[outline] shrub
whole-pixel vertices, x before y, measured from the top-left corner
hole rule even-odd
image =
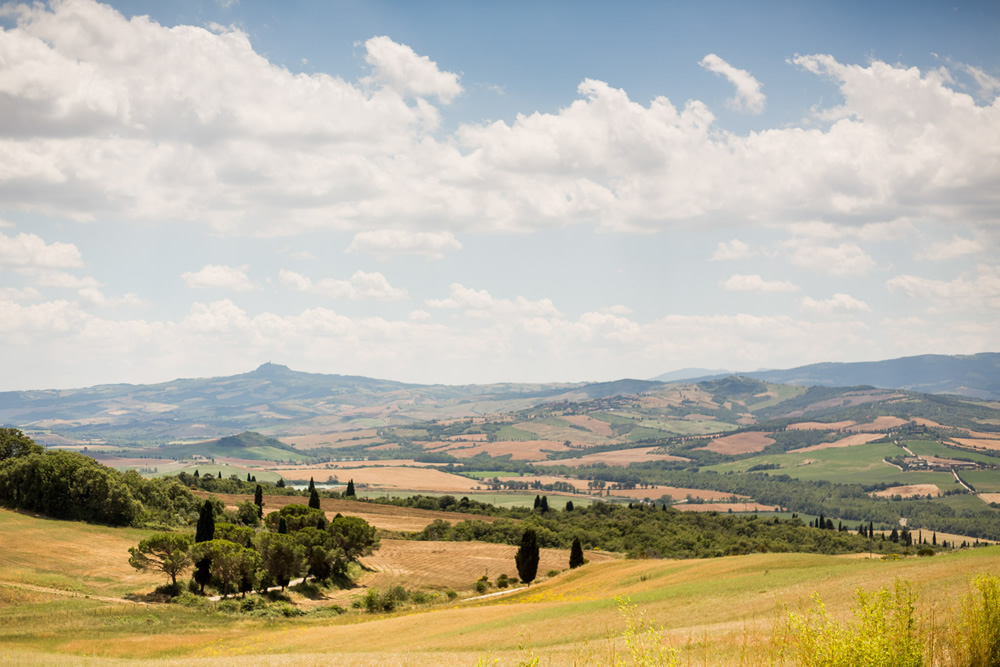
[[[870,594],[858,588],[853,622],[842,624],[829,615],[818,594],[813,595],[814,607],[808,615],[789,614],[784,641],[779,643],[782,651],[790,651],[792,661],[799,665],[824,665],[902,667],[923,665],[923,648],[921,634],[917,627],[914,604],[915,597],[905,582],[897,581],[893,589],[882,588]]]
[[[547,571],[546,575],[549,579],[550,578],[557,576],[561,572],[558,570],[553,569],[548,571]]]
[[[450,589],[446,591],[446,595],[449,601],[456,599],[458,596],[457,592]]]
[[[505,574],[501,574],[496,581],[496,587],[500,589],[504,589],[508,587],[509,583],[508,576]]]
[[[973,589],[963,600],[962,610],[958,626],[954,628],[953,645],[953,663],[975,667],[1000,664],[1000,580],[997,576],[981,575],[972,582]]]
[[[933,548],[927,547],[923,547],[917,551],[917,557],[927,557],[934,556],[935,552]]]

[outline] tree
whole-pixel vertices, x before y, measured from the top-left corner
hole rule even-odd
[[[536,530],[529,528],[524,531],[519,548],[515,555],[515,561],[520,579],[528,585],[535,579],[540,556]]]
[[[379,547],[380,541],[375,527],[358,517],[348,517],[337,515],[328,527],[328,531],[334,539],[336,544],[343,552],[348,561],[356,561],[359,557],[370,554]]]
[[[278,527],[277,533],[282,534],[288,534],[289,532],[286,519],[284,516],[279,516]]]
[[[310,497],[308,503],[308,507],[313,509],[320,510],[320,499],[317,491],[314,487],[310,492]]]
[[[215,525],[214,518],[214,509],[210,500],[206,499],[201,508],[196,528],[195,543],[197,544],[214,540]],[[205,585],[210,582],[212,574],[210,557],[202,556],[196,560],[196,568],[194,574],[194,579],[200,586],[200,592],[204,592]]]
[[[541,502],[541,497],[537,494],[534,500],[533,509],[537,510],[538,509],[540,508]]]
[[[345,491],[345,497],[352,497],[350,498],[356,497],[355,488],[353,481],[351,478],[348,483],[347,487]]]
[[[255,489],[253,503],[257,505],[258,511],[258,518],[263,518],[263,508],[264,504],[263,499],[263,492],[262,487],[258,484]]]
[[[237,518],[241,524],[248,526],[258,526],[260,523],[260,518],[258,513],[259,507],[251,501],[247,500],[237,504]]]
[[[36,443],[17,428],[0,428],[0,462],[13,458],[35,454],[40,454],[44,452],[44,448]]]
[[[307,574],[313,576],[318,580],[328,579],[332,574],[340,574],[346,571],[347,559],[342,549],[339,548],[333,536],[323,529],[308,527],[295,533],[295,540],[304,548],[304,558],[307,569]]]
[[[569,566],[572,569],[583,565],[585,562],[583,551],[579,538],[574,538],[570,551]]]
[[[255,571],[259,556],[254,550],[246,548],[239,544],[223,539],[216,539],[196,544],[192,550],[196,558],[207,559],[210,563],[211,574],[223,584],[223,596],[228,596],[231,588],[242,588],[241,581],[247,574]]]
[[[308,490],[310,494],[315,491],[316,487],[315,488],[314,478],[310,477],[309,483]]]
[[[542,496],[540,504],[540,512],[545,513],[549,511],[549,507],[547,499],[547,496]]]
[[[287,586],[291,579],[298,576],[302,569],[303,563],[304,550],[291,535],[267,532],[257,534],[256,544],[257,550],[260,555],[262,565],[265,570],[282,589]]]
[[[189,551],[193,541],[191,536],[171,533],[157,533],[140,542],[137,546],[129,549],[130,556],[129,563],[132,567],[138,570],[160,570],[171,578],[171,585],[176,586],[176,577],[193,564]]]
[[[574,510],[574,505],[572,500],[566,502],[565,511],[569,512]]]

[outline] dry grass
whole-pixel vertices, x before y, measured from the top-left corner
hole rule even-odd
[[[559,418],[574,425],[579,426],[599,435],[609,438],[615,436],[610,423],[585,415],[566,415]]]
[[[547,451],[564,451],[568,450],[563,441],[549,440],[530,440],[528,441],[465,442],[428,443],[425,448],[437,452],[446,452],[458,458],[471,458],[483,452],[495,457],[510,455],[512,459],[526,461],[542,461],[548,458]]]
[[[361,484],[367,485],[371,490],[400,491],[435,491],[445,493],[464,493],[474,490],[477,486],[476,482],[467,478],[425,467],[425,464],[414,464],[415,467],[401,467],[378,464],[386,462],[365,462],[358,467],[288,467],[270,469],[288,479],[315,479],[317,483],[324,482],[331,476],[346,484],[349,479],[353,479],[356,485]],[[359,461],[352,464],[359,465]]]
[[[824,449],[839,448],[865,444],[875,440],[881,439],[885,435],[878,433],[857,433],[859,434],[850,435],[833,442],[820,444],[790,451],[789,453],[798,453],[816,451]]]
[[[962,438],[953,438],[954,441],[965,447],[977,449],[996,450],[1000,450],[1000,440],[994,439],[976,438],[978,439]]]
[[[627,466],[632,463],[637,462],[662,461],[684,461],[688,459],[671,455],[653,453],[659,447],[642,447],[620,450],[588,454],[578,458],[568,459],[563,459],[556,461],[541,461],[536,464],[540,466],[563,465],[570,467],[579,467],[602,463],[614,466]]]
[[[726,455],[734,455],[761,451],[768,446],[776,442],[764,432],[752,431],[712,439],[703,449]]]
[[[363,586],[382,589],[398,583],[409,589],[418,589],[469,591],[480,576],[487,575],[492,582],[503,572],[510,577],[518,577],[514,557],[518,547],[477,542],[458,542],[383,540],[380,550],[362,560],[365,566],[376,571],[365,575],[358,583]],[[569,549],[540,549],[539,577],[550,570],[563,570],[568,568]],[[584,555],[593,562],[601,562],[614,559],[610,555],[588,552]]]
[[[913,485],[907,485],[891,487],[871,494],[878,497],[889,497],[897,495],[907,498],[917,496],[923,497],[929,494],[935,497],[942,495],[940,488],[934,484],[917,484]]]

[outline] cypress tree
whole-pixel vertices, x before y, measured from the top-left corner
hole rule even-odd
[[[515,555],[515,562],[520,579],[527,584],[530,584],[536,577],[539,560],[539,548],[537,540],[537,535],[535,529],[527,528],[523,534],[519,548]]]
[[[258,484],[255,489],[254,496],[254,502],[258,508],[258,518],[263,518],[263,500],[262,487]]]
[[[310,493],[310,497],[308,502],[308,506],[313,509],[320,509],[320,499],[317,491],[314,487]]]
[[[356,497],[355,487],[352,479],[350,479],[348,483],[347,487],[345,491],[345,497]]]
[[[198,469],[197,468],[194,472],[193,476],[197,478],[200,477]]]
[[[310,494],[315,491],[315,486],[313,477],[310,477],[309,485],[307,490],[311,493]]]
[[[287,534],[288,532],[287,523],[285,517],[281,516],[279,519],[278,534]]]
[[[249,482],[251,482],[251,475],[248,471],[246,481]]]
[[[533,509],[537,510],[538,509],[540,508],[541,502],[541,497],[537,494],[534,500]]]
[[[569,512],[574,510],[574,505],[572,501],[571,500],[566,502],[565,511]]]
[[[549,508],[547,498],[547,496],[542,496],[540,505],[540,509],[542,513],[548,512]]]
[[[205,500],[200,510],[199,518],[196,527],[195,543],[199,543],[213,540],[215,530],[213,506],[209,500]],[[210,572],[211,560],[208,558],[204,558],[196,563],[194,575],[194,579],[200,586],[200,592],[204,594],[204,586],[211,581],[211,570]]]
[[[222,472],[221,469],[218,473],[218,479],[222,479]]]
[[[574,538],[570,551],[569,566],[572,569],[580,566],[584,564],[584,557],[581,543],[580,543],[579,538]]]

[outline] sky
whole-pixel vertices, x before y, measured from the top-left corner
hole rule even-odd
[[[738,371],[925,355],[1000,351],[1000,6],[995,2],[592,2],[128,1],[65,0],[0,7],[0,391],[154,382],[245,373],[268,361],[306,372],[358,375],[419,383],[568,382],[642,378],[689,367]]]

